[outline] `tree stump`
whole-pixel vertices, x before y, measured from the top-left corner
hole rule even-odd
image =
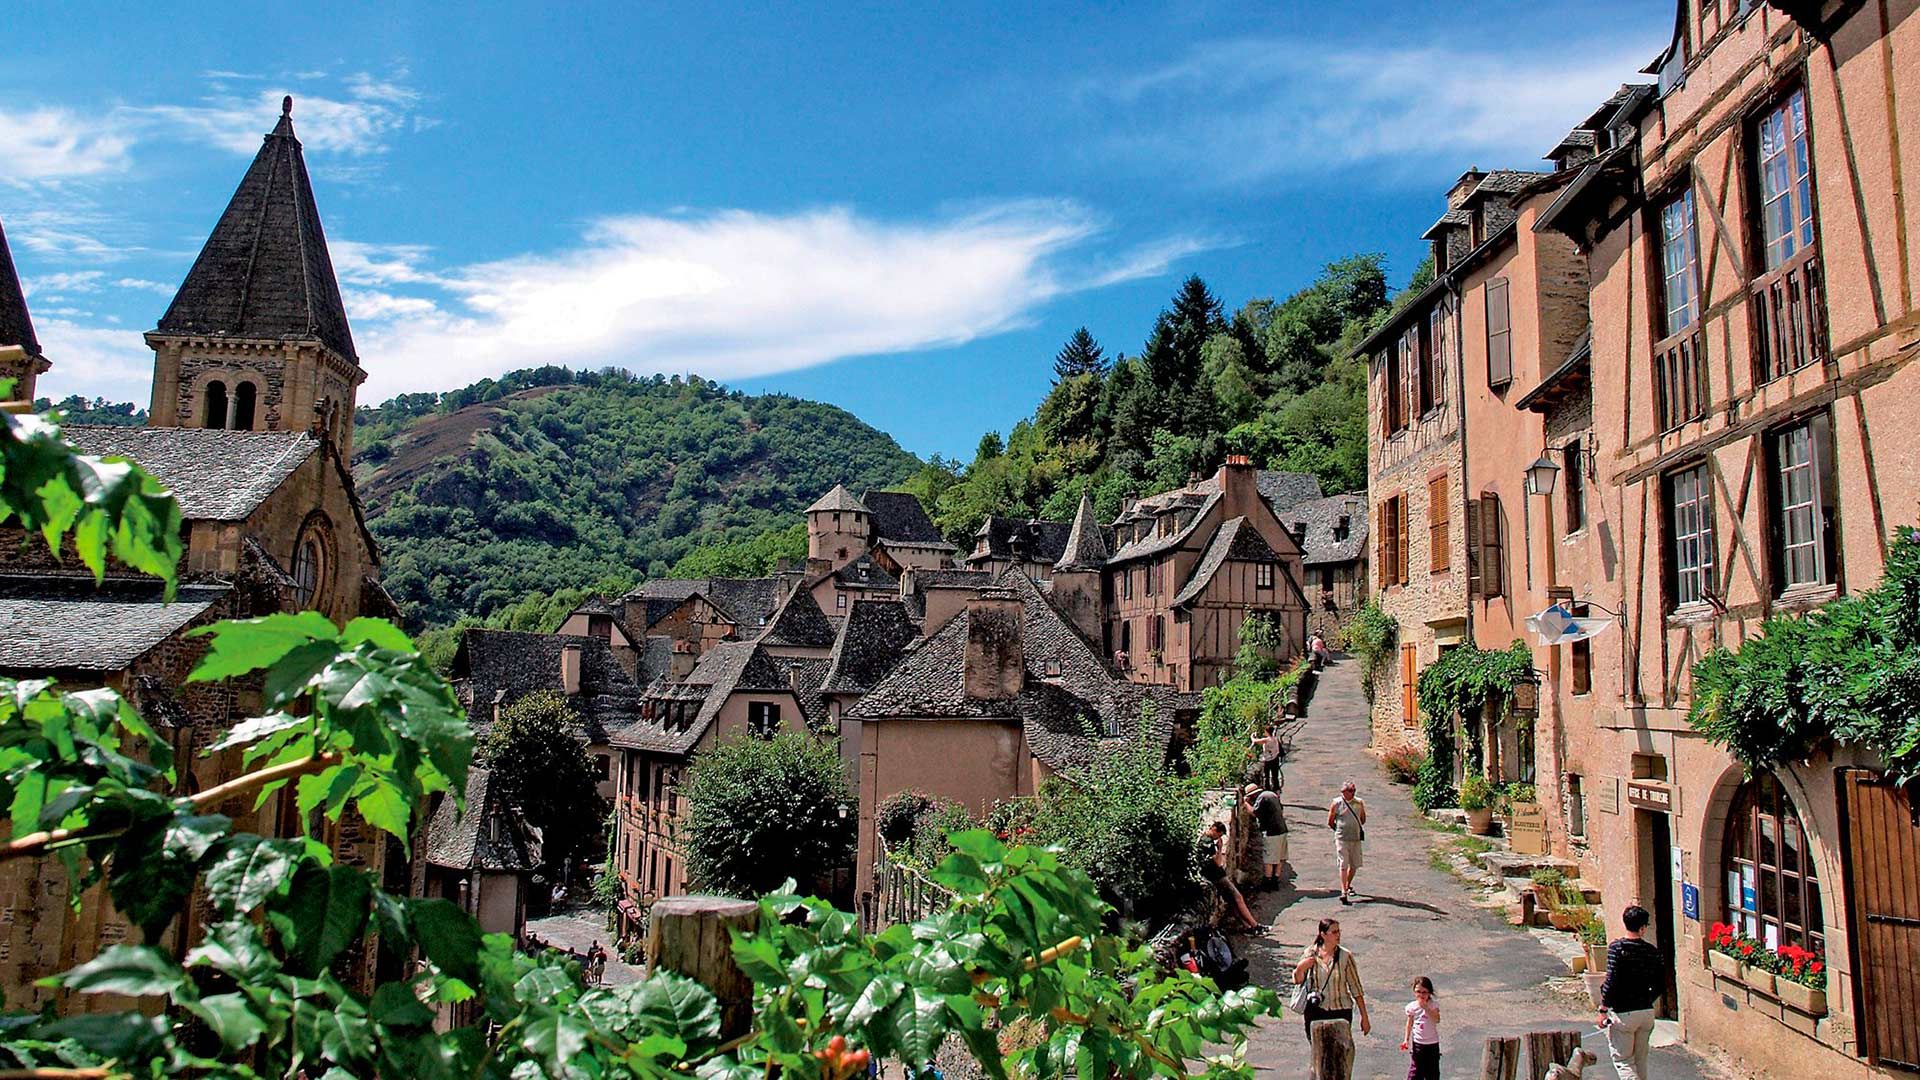
[[[731,957],[730,928],[749,934],[757,928],[759,909],[754,902],[721,897],[691,895],[662,898],[652,906],[645,957],[648,972],[663,969],[693,978],[714,994],[721,1007],[723,1039],[744,1034],[752,1018],[752,983]]]
[[[1520,1056],[1521,1040],[1516,1037],[1503,1038],[1495,1037],[1485,1040],[1480,1080],[1516,1080]]]
[[[1525,1035],[1528,1080],[1544,1080],[1552,1065],[1568,1063],[1574,1051],[1580,1044],[1580,1032],[1571,1030],[1545,1032],[1532,1032]]]
[[[1355,1052],[1355,1046],[1350,1022],[1344,1019],[1315,1020],[1310,1031],[1313,1074],[1318,1080],[1350,1080]]]

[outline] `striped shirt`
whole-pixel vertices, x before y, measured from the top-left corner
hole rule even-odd
[[[1605,1008],[1622,1013],[1653,1008],[1664,993],[1666,981],[1663,959],[1657,947],[1643,939],[1619,938],[1609,944],[1606,978],[1602,988],[1602,1004]]]

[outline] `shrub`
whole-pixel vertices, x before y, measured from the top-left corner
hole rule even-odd
[[[953,834],[977,827],[977,823],[962,804],[956,803],[935,803],[915,820],[913,831],[904,849],[896,851],[921,867],[934,867],[953,850],[948,838]]]
[[[1303,664],[1269,682],[1237,676],[1218,686],[1207,688],[1203,693],[1201,715],[1195,731],[1195,744],[1186,752],[1191,776],[1204,790],[1236,787],[1245,781],[1253,754],[1250,739],[1275,712],[1275,707],[1298,682],[1306,668]]]
[[[818,736],[788,732],[769,739],[746,737],[723,742],[696,757],[685,788],[688,810],[682,833],[690,875],[701,889],[751,897],[773,891],[789,880],[808,881],[823,871],[848,865],[854,856],[858,823],[855,817],[840,818],[839,806],[853,801],[836,744]]]
[[[1415,783],[1428,756],[1421,749],[1410,744],[1396,744],[1382,753],[1381,760],[1393,783],[1406,784]]]
[[[915,789],[905,789],[880,801],[875,810],[875,828],[891,848],[901,846],[911,839],[918,821],[937,805],[930,796]]]
[[[1557,894],[1566,881],[1563,873],[1556,869],[1544,868],[1533,871],[1530,876],[1530,881],[1540,892]]]
[[[1236,675],[1245,676],[1257,681],[1271,681],[1279,672],[1279,663],[1275,656],[1283,643],[1281,631],[1273,619],[1265,615],[1248,614],[1240,626],[1240,645],[1235,658],[1234,666]]]
[[[1049,781],[1041,790],[1033,826],[1041,843],[1059,848],[1062,862],[1087,873],[1107,901],[1134,917],[1153,919],[1184,908],[1196,885],[1192,856],[1200,822],[1201,796],[1193,784],[1181,782],[1165,768],[1159,750],[1143,738],[1123,752],[1108,756],[1090,766]]]
[[[1588,918],[1578,929],[1578,935],[1584,945],[1597,946],[1603,946],[1607,944],[1607,932],[1604,922],[1595,915],[1590,914]]]
[[[1483,775],[1469,774],[1460,785],[1458,802],[1461,809],[1471,811],[1487,810],[1492,805],[1494,794],[1492,786]]]
[[[1379,679],[1386,669],[1397,637],[1398,623],[1380,608],[1377,597],[1372,597],[1347,622],[1338,634],[1338,645],[1359,660],[1363,692],[1370,704],[1374,701]]]

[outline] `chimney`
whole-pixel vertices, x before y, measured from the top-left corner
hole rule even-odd
[[[577,695],[581,688],[582,657],[583,649],[579,642],[568,642],[563,645],[560,671],[563,692],[568,695]]]
[[[963,686],[968,698],[987,700],[1007,700],[1016,696],[1024,687],[1025,663],[1023,639],[1023,606],[1017,594],[1011,589],[990,588],[981,590],[967,600],[968,636],[964,656]]]
[[[1257,488],[1257,479],[1250,458],[1243,454],[1232,454],[1227,456],[1218,476],[1218,484],[1222,497],[1231,508],[1236,500]]]

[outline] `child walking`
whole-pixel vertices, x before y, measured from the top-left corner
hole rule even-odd
[[[1440,1011],[1434,1000],[1433,985],[1429,977],[1421,976],[1414,979],[1412,985],[1414,998],[1406,1007],[1406,1026],[1401,1049],[1411,1053],[1407,1080],[1440,1080],[1440,1056],[1439,1033]]]

